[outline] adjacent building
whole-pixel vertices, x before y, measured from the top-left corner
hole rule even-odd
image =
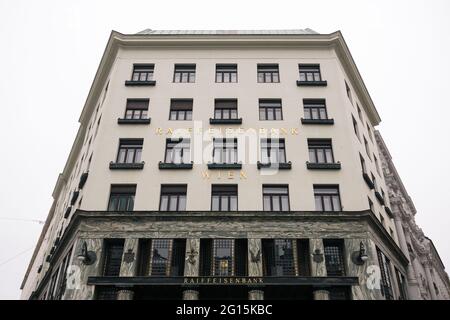
[[[413,207],[393,166],[388,152],[375,128],[381,120],[341,33],[319,34],[311,30],[232,31],[157,31],[148,29],[136,34],[128,35],[112,32],[79,120],[80,127],[65,167],[58,179],[53,192],[54,201],[21,287],[23,299],[314,299],[448,299],[448,277],[434,247],[412,221],[400,216],[403,209],[411,217]]]

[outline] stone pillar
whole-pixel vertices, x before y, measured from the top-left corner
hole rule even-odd
[[[117,300],[133,300],[134,295],[134,291],[130,288],[122,288],[118,290],[117,295]]]
[[[324,248],[322,239],[309,239],[310,255],[311,277],[326,277],[327,273],[324,254]]]
[[[318,288],[313,291],[314,300],[330,300],[329,293],[329,291],[319,288]]]
[[[431,263],[428,261],[426,261],[423,263],[424,267],[429,290],[431,295],[431,299],[434,300],[438,300],[438,298],[435,291],[433,283],[434,283],[430,270]]]
[[[421,288],[419,284],[419,278],[418,273],[420,269],[420,266],[418,266],[418,261],[416,257],[411,253],[410,253],[408,249],[408,254],[410,262],[408,266],[412,272],[413,276],[411,277],[417,281],[411,281],[411,286],[408,278],[408,293],[410,294],[409,298],[413,300],[421,300],[422,298]],[[404,229],[405,237],[407,243],[412,244],[411,239],[411,237],[408,229]],[[409,288],[412,287],[411,292],[410,292]]]
[[[248,299],[251,300],[264,300],[264,292],[263,290],[259,290],[255,289],[256,290],[249,290],[248,295]]]
[[[129,277],[136,276],[137,270],[137,255],[138,249],[139,239],[129,238],[125,239],[122,260],[120,270],[120,277]]]
[[[199,277],[199,261],[200,243],[200,239],[186,239],[186,247],[184,275],[186,277]],[[199,291],[192,287],[187,287],[183,292],[183,300],[199,300]]]
[[[415,274],[412,263],[412,258],[409,253],[407,242],[403,225],[401,217],[397,214],[394,216],[394,220],[397,233],[401,249],[410,262],[407,266],[407,285],[408,297],[412,300],[416,300],[420,299],[420,291],[418,281]]]

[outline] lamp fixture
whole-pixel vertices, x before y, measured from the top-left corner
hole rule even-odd
[[[96,260],[96,256],[95,252],[91,251],[88,251],[86,241],[84,241],[80,251],[77,256],[77,259],[82,263],[85,265],[89,265],[93,264]]]
[[[368,259],[368,255],[367,255],[365,247],[362,241],[360,243],[360,250],[358,251],[354,251],[352,254],[352,260],[354,264],[359,265],[363,265]]]

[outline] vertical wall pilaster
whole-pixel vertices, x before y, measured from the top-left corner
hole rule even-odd
[[[184,276],[187,277],[195,277],[199,276],[199,266],[200,260],[199,262],[200,252],[200,239],[186,239],[186,246]],[[183,292],[183,300],[199,300],[199,291],[192,287],[187,287]]]
[[[310,240],[309,238],[310,256],[311,276],[316,277],[326,277],[327,273],[324,252],[324,248],[322,239],[315,239],[311,238]]]
[[[263,277],[262,252],[262,243],[261,239],[248,239],[248,276],[257,277]],[[249,290],[248,295],[249,300],[264,300],[264,291],[259,287],[254,287]]]

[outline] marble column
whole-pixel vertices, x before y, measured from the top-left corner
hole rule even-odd
[[[425,261],[423,264],[424,266],[425,272],[429,290],[431,294],[431,299],[434,300],[438,300],[438,298],[435,291],[433,283],[434,283],[430,270],[431,264],[429,261]]]
[[[404,229],[401,217],[397,214],[394,216],[394,220],[397,233],[401,249],[407,258],[408,258],[409,262],[407,266],[407,285],[408,297],[412,300],[416,300],[420,299],[420,291],[418,281],[415,274],[412,263],[412,258],[409,253]]]
[[[317,289],[313,291],[313,294],[314,300],[330,300],[329,293],[329,291],[322,289]]]
[[[311,277],[326,277],[327,273],[324,252],[324,248],[322,239],[315,239],[311,238],[310,240],[309,238],[310,255]]]
[[[134,295],[134,291],[132,289],[128,288],[122,288],[124,289],[119,289],[117,293],[117,300],[133,300]]]
[[[138,249],[139,239],[131,238],[127,238],[129,239],[125,239],[122,260],[120,270],[120,277],[131,277],[136,275],[137,271],[137,255]]]
[[[199,277],[199,261],[200,243],[200,239],[186,239],[186,247],[184,275],[186,277]],[[183,300],[199,300],[199,291],[192,287],[187,287],[183,292]]]
[[[261,239],[248,239],[248,276],[255,277],[263,277],[262,256],[262,243]],[[248,300],[264,300],[264,292],[261,287],[250,287],[248,294]]]

